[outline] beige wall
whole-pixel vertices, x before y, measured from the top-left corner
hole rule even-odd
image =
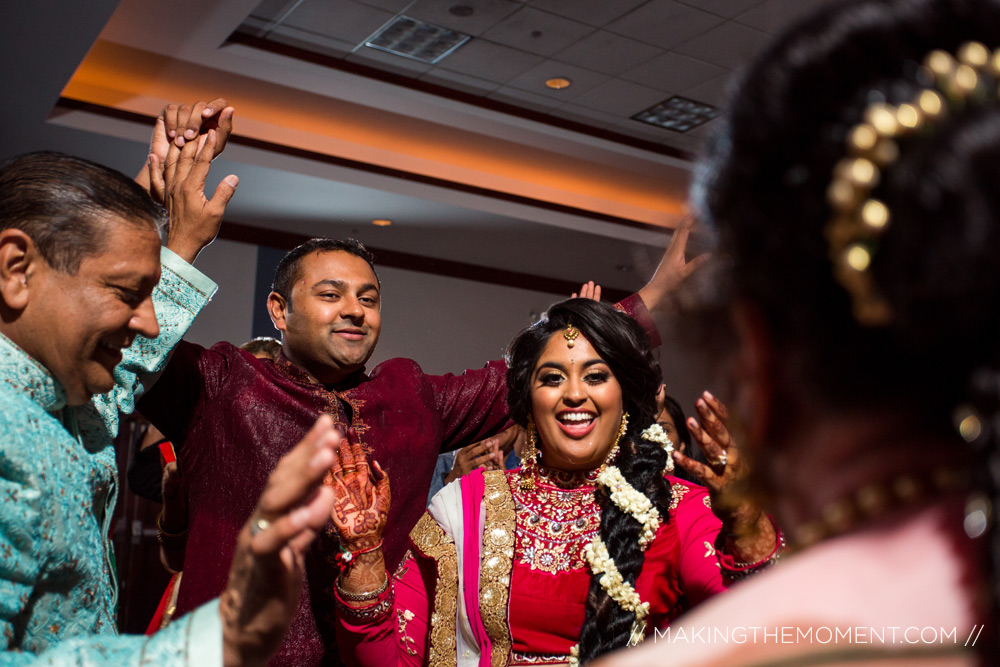
[[[500,358],[508,341],[549,305],[567,295],[545,293],[380,266],[379,271],[383,289],[383,330],[381,339],[369,367],[392,357],[406,357],[416,360],[427,373],[439,374],[480,367],[489,360]],[[196,265],[219,284],[219,292],[191,328],[187,339],[206,346],[225,339],[238,345],[252,337],[253,289],[257,264],[257,245],[219,240],[202,252]],[[679,398],[687,413],[693,412],[693,402],[705,385],[703,372],[668,340],[658,352],[669,392]]]

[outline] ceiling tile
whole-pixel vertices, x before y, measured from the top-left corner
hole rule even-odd
[[[728,71],[724,68],[672,52],[668,52],[620,75],[623,79],[673,93],[682,91],[713,79]]]
[[[252,34],[263,37],[273,26],[272,21],[252,15],[250,15],[243,20],[238,29],[241,32]]]
[[[678,133],[627,118],[621,119],[616,123],[610,125],[607,129],[638,138],[658,143],[668,140],[673,139],[673,135],[680,135]]]
[[[574,104],[598,110],[624,118],[628,118],[637,113],[663,100],[664,96],[662,91],[617,79],[611,79],[598,85],[575,100]]]
[[[681,91],[683,96],[696,101],[710,104],[717,107],[722,108],[726,105],[729,93],[730,83],[737,76],[737,72],[732,72],[685,90]]]
[[[552,60],[548,60],[510,81],[509,86],[515,88],[553,99],[558,103],[565,103],[573,100],[609,78],[605,75],[588,70]],[[560,77],[569,79],[572,83],[569,87],[558,90],[548,88],[545,84],[546,79]]]
[[[759,30],[774,34],[824,5],[831,4],[831,0],[767,0],[761,4],[738,16],[736,20],[743,24]]]
[[[412,3],[413,0],[355,0],[361,4],[368,5],[396,13],[400,12]]]
[[[535,0],[531,3],[532,7],[546,11],[590,25],[600,27],[617,18],[641,4],[647,0]]]
[[[488,98],[521,107],[538,111],[549,112],[563,103],[558,100],[514,88],[509,87],[503,87],[487,95]]]
[[[751,60],[769,40],[770,35],[734,22],[728,22],[678,46],[675,50],[679,53],[726,68],[735,68]]]
[[[498,88],[500,84],[494,81],[490,81],[476,77],[454,72],[449,72],[438,67],[420,76],[419,80],[425,82],[443,86],[468,93],[483,95]]]
[[[270,20],[274,20],[280,17],[289,9],[295,6],[297,0],[263,0],[251,11],[250,15]]]
[[[357,45],[370,36],[392,17],[392,13],[346,0],[332,3],[327,0],[304,0],[285,20],[282,24],[348,42]]]
[[[339,58],[343,58],[353,50],[354,44],[290,26],[281,25],[266,36],[268,40],[306,49],[310,51]]]
[[[433,66],[416,60],[382,51],[374,48],[363,47],[344,58],[348,61],[359,63],[382,70],[413,77],[430,70]]]
[[[497,44],[481,38],[473,38],[439,63],[436,68],[465,74],[500,83],[505,83],[545,61],[543,57]]]
[[[728,18],[732,18],[760,4],[765,0],[677,0],[680,2],[714,14]]]
[[[705,143],[705,139],[698,137],[690,136],[686,133],[677,133],[669,132],[672,136],[660,138],[659,143],[683,150],[693,154],[698,155],[703,148]]]
[[[621,35],[645,42],[664,49],[669,49],[724,22],[720,17],[672,0],[652,0],[606,26],[606,29]]]
[[[418,0],[404,10],[405,15],[440,25],[472,35],[479,35],[522,7],[521,3],[504,0]],[[457,15],[449,10],[460,7],[472,12],[467,16]],[[460,14],[465,12],[459,10]]]
[[[483,34],[487,39],[522,50],[546,56],[550,56],[566,48],[593,31],[593,28],[584,24],[528,7],[524,7]]]
[[[620,121],[620,116],[618,116],[571,103],[562,106],[552,111],[551,115],[587,125],[597,128],[603,128],[616,123]]]
[[[659,48],[605,31],[598,30],[555,55],[554,59],[610,75],[617,75],[653,58],[662,52]]]

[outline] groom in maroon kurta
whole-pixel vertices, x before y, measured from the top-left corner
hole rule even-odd
[[[501,430],[508,424],[504,363],[498,360],[460,375],[428,376],[413,360],[397,358],[379,364],[368,374],[363,370],[380,333],[379,284],[366,250],[355,242],[312,241],[289,253],[279,266],[268,307],[277,328],[282,331],[283,352],[277,361],[260,360],[224,341],[208,349],[182,341],[163,374],[139,405],[141,412],[180,448],[180,470],[189,505],[189,532],[184,571],[177,604],[177,617],[223,591],[236,540],[277,461],[304,435],[320,413],[331,414],[338,424],[354,426],[365,449],[391,477],[392,503],[384,539],[387,563],[393,569],[406,551],[408,533],[422,514],[438,453],[464,447]],[[307,567],[306,591],[282,649],[271,664],[294,665],[341,664],[334,638],[332,589],[338,570],[332,557],[339,550],[333,532],[320,536]],[[618,305],[656,334],[641,298],[635,294]]]

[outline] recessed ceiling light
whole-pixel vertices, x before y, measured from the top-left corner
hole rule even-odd
[[[545,84],[546,86],[552,89],[559,90],[569,87],[572,83],[570,79],[561,77],[554,78],[546,79]]]
[[[469,35],[440,26],[405,16],[397,16],[383,26],[364,42],[364,46],[384,51],[433,65],[440,61],[470,39]]]
[[[633,119],[677,132],[686,132],[718,116],[719,111],[716,107],[679,96],[674,96],[633,116]]]
[[[373,219],[372,222],[373,225],[383,227],[393,225],[392,220],[388,219]]]

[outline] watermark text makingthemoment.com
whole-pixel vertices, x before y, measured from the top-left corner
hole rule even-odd
[[[973,647],[981,634],[984,626],[975,624],[969,632],[960,631],[957,627],[946,628],[942,627],[892,626],[876,627],[868,626],[846,627],[749,626],[692,628],[686,627],[656,629],[654,635],[646,638],[655,642],[663,641],[681,644],[836,644],[944,644]]]

